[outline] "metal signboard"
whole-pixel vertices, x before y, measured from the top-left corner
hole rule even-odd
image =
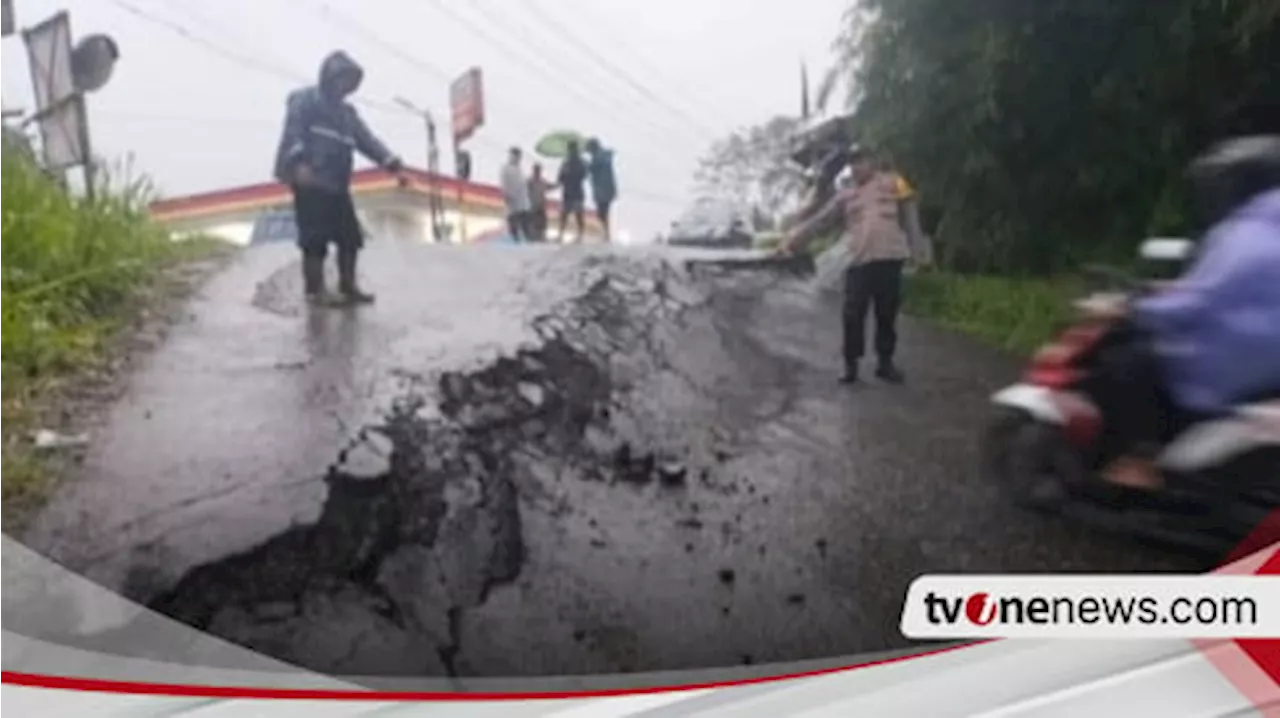
[[[456,144],[470,138],[485,122],[485,109],[482,71],[477,67],[473,67],[453,82],[450,88],[450,101],[453,137]]]
[[[49,169],[58,170],[86,163],[89,158],[87,120],[83,98],[76,88],[72,64],[72,45],[69,18],[66,12],[61,12],[22,33],[27,50],[36,106],[34,115],[39,125],[45,164]]]
[[[13,0],[3,0],[2,5],[2,22],[0,22],[0,35],[7,37],[15,32],[15,26],[14,5]]]

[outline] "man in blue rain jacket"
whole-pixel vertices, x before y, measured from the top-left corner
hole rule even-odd
[[[357,256],[364,242],[349,188],[353,165],[353,153],[357,151],[375,163],[392,172],[401,170],[401,161],[368,129],[348,99],[362,83],[363,69],[346,54],[338,50],[324,59],[317,85],[297,90],[288,96],[286,120],[275,163],[275,177],[292,188],[302,261],[304,285],[308,302],[320,304],[373,302],[373,296],[359,289],[356,277]],[[331,297],[324,288],[324,263],[329,243],[336,246],[340,297]]]

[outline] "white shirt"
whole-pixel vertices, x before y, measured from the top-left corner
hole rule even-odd
[[[532,208],[527,184],[520,165],[508,163],[503,166],[500,181],[501,187],[508,213],[527,212]]]

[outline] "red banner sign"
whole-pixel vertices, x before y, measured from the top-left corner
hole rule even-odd
[[[482,76],[480,68],[473,67],[453,82],[450,88],[451,114],[453,135],[455,143],[465,140],[484,124],[485,112]]]

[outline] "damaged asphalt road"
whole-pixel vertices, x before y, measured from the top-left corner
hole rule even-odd
[[[359,310],[307,313],[298,301],[297,267],[290,247],[255,248],[208,285],[192,306],[193,315],[142,368],[89,452],[82,479],[68,483],[24,538],[35,549],[115,590],[203,630],[308,668],[345,675],[521,676],[672,669],[790,661],[907,646],[896,629],[906,586],[924,571],[1188,570],[1198,563],[1013,510],[977,470],[977,441],[988,391],[1011,377],[1017,366],[965,339],[907,322],[901,341],[908,386],[837,387],[837,312],[789,272],[692,266],[660,249],[612,251],[579,247],[437,247],[374,243],[361,268],[379,303]]]

